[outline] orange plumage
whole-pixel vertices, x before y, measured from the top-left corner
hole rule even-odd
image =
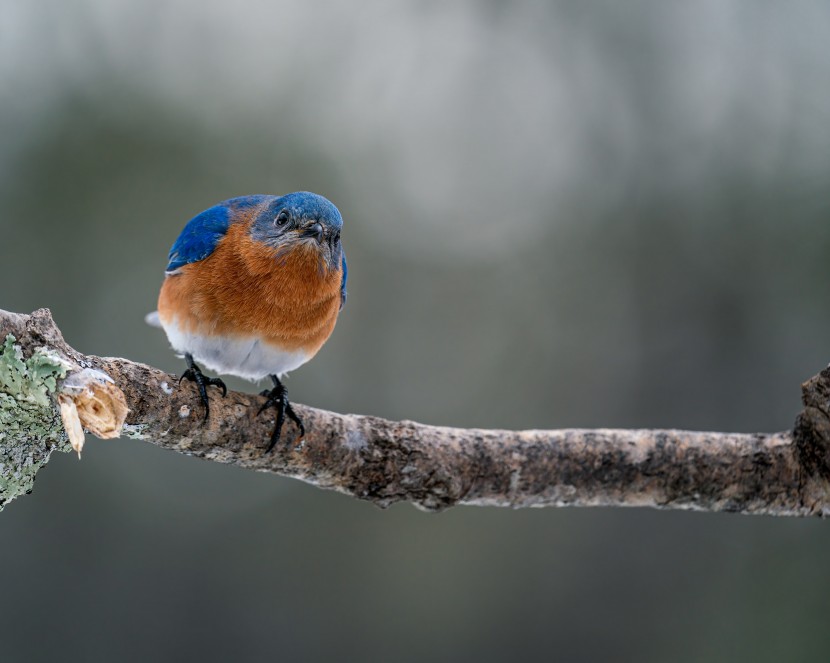
[[[212,254],[203,260],[183,266],[178,273],[166,277],[158,301],[159,316],[165,326],[174,320],[188,332],[202,335],[257,336],[267,343],[288,351],[302,351],[310,357],[317,353],[334,329],[340,307],[342,268],[328,269],[312,245],[300,245],[282,255],[275,249],[253,239],[249,233],[250,219],[233,224]]]

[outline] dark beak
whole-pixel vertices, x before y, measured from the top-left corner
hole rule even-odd
[[[303,236],[316,239],[318,242],[322,242],[324,231],[322,224],[318,222],[314,222],[303,231]]]

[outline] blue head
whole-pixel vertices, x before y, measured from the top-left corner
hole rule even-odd
[[[251,227],[251,235],[254,239],[274,248],[280,254],[301,246],[316,249],[323,263],[330,269],[340,268],[342,259],[342,250],[340,237],[343,223],[340,212],[330,201],[319,195],[308,192],[297,192],[278,197],[268,197],[267,203],[254,220]]]

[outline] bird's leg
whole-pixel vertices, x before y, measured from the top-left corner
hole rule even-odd
[[[280,439],[281,430],[285,420],[286,416],[295,423],[299,431],[299,439],[303,438],[305,434],[304,426],[301,420],[294,410],[287,396],[287,390],[276,375],[270,375],[274,385],[271,390],[265,390],[260,394],[267,397],[266,402],[262,405],[258,412],[259,415],[266,409],[273,406],[277,408],[277,417],[275,427],[271,436],[269,445],[265,453],[270,452]]]
[[[221,379],[204,376],[200,368],[196,365],[192,356],[190,353],[186,353],[185,358],[189,368],[183,373],[179,379],[179,383],[185,379],[195,382],[202,402],[205,408],[205,412],[204,421],[207,421],[209,414],[209,403],[206,386],[216,386],[221,388],[223,397],[227,395],[227,387]]]

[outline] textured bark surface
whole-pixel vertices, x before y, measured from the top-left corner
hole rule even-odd
[[[129,410],[123,434],[189,455],[293,477],[385,506],[403,500],[427,509],[440,509],[459,504],[503,506],[626,505],[784,515],[823,515],[829,512],[828,483],[830,476],[830,369],[803,385],[805,406],[793,433],[749,434],[660,430],[537,430],[519,431],[464,429],[428,426],[408,421],[395,422],[368,416],[346,415],[295,405],[309,432],[298,445],[293,425],[286,424],[283,442],[269,454],[264,453],[274,422],[272,412],[255,416],[263,397],[230,391],[225,399],[211,389],[211,417],[205,424],[195,387],[187,381],[178,386],[176,376],[125,359],[85,356],[67,346],[46,309],[29,316],[0,312],[0,336],[12,334],[26,357],[43,346],[63,358],[73,371],[90,367],[105,372],[125,394]]]

